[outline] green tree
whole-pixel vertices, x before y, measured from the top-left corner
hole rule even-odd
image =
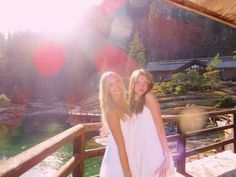
[[[216,70],[218,64],[219,65],[221,61],[219,58],[219,53],[217,53],[212,59],[208,65],[207,64],[206,70],[209,71]]]
[[[140,39],[139,35],[140,34],[136,31],[131,42],[129,44],[128,56],[132,59],[134,59],[136,62],[138,66],[138,67],[143,68],[144,68],[146,64],[146,60],[145,49],[144,45]]]
[[[206,72],[203,75],[204,79],[208,85],[209,87],[213,88],[219,86],[220,80],[220,72],[218,68],[217,70],[217,65],[221,62],[219,58],[219,53],[217,53],[216,56],[213,57],[211,61],[207,66],[206,68]]]

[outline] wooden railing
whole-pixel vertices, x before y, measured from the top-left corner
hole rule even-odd
[[[71,172],[73,177],[82,177],[84,173],[84,160],[91,157],[99,156],[104,154],[105,147],[87,150],[84,150],[85,138],[85,132],[96,131],[101,127],[101,123],[90,123],[88,124],[79,124],[29,149],[7,160],[0,165],[0,177],[15,177],[21,175],[27,171],[57,150],[61,147],[68,143],[73,142],[73,152],[72,156],[54,175],[54,177],[62,177],[69,175]],[[214,116],[226,114],[233,114],[233,124],[221,127],[199,130],[201,131],[190,132],[184,133],[179,130],[177,134],[167,137],[169,141],[173,141],[177,142],[177,152],[173,154],[173,158],[177,163],[177,171],[186,176],[191,176],[185,172],[186,157],[188,157],[205,151],[232,143],[234,144],[234,152],[236,152],[236,137],[235,139],[236,131],[236,109],[232,109],[230,110],[213,112],[203,113],[198,114],[203,115]],[[220,142],[204,147],[186,151],[186,138],[195,136],[224,130],[229,128],[233,128],[234,138]],[[179,116],[174,116],[164,117],[164,121],[177,121],[178,123]],[[191,114],[189,114],[190,118],[191,120]]]
[[[186,158],[206,151],[220,147],[224,147],[225,145],[233,143],[234,147],[234,153],[236,153],[236,109],[232,109],[230,110],[219,111],[207,112],[199,113],[198,115],[202,117],[207,116],[211,117],[215,117],[221,115],[232,114],[233,116],[232,121],[234,122],[231,124],[220,127],[204,129],[196,131],[190,132],[182,132],[181,129],[178,128],[177,134],[167,137],[169,142],[170,141],[177,141],[177,153],[173,155],[173,159],[178,162],[177,163],[177,171],[182,174],[186,176],[192,176],[186,173],[185,165],[186,163]],[[226,140],[225,140],[212,144],[187,151],[186,148],[186,139],[192,137],[221,131],[232,128],[233,128],[233,138]],[[165,118],[166,120],[173,121],[177,121],[177,125],[178,124],[180,116],[179,115],[175,115],[173,116],[169,116]],[[191,121],[191,118],[192,114],[188,114],[189,116],[189,121]],[[195,117],[196,113],[194,116]]]

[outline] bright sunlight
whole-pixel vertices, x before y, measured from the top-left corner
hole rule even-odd
[[[78,26],[80,21],[85,13],[84,13],[92,0],[22,0],[18,1],[14,0],[0,0],[0,18],[1,24],[5,24],[0,27],[0,32],[6,33],[10,32],[21,31],[29,30],[30,31],[40,32],[52,35],[62,35],[67,33],[73,30]]]

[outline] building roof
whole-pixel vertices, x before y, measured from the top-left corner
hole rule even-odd
[[[236,68],[236,60],[222,60],[222,61],[218,66],[218,68]]]
[[[181,69],[179,68],[184,68],[184,66],[190,66],[196,64],[204,65],[208,64],[211,60],[213,58],[200,58],[198,59],[182,59],[165,61],[153,62],[149,62],[146,67],[146,71],[147,70],[151,72],[156,71],[175,71]],[[234,60],[233,61],[232,56],[227,56],[225,57],[220,57],[221,61],[221,62],[218,66],[218,68],[222,69],[225,68],[236,68],[236,60]]]
[[[229,25],[235,28],[236,28],[236,1],[234,0],[160,0],[169,3],[178,7],[183,8],[207,17],[220,22],[224,24]]]
[[[146,70],[151,71],[174,71],[178,69],[179,67],[183,66],[183,63],[167,63],[153,62],[149,62],[146,67]]]

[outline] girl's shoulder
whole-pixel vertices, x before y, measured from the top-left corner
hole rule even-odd
[[[145,105],[149,108],[154,106],[159,105],[159,103],[157,99],[156,95],[151,92],[147,92],[149,93],[146,93],[145,98]]]
[[[149,91],[149,93],[148,91],[145,95],[145,102],[154,100],[158,100],[157,99],[156,95]]]
[[[106,117],[117,117],[118,116],[118,112],[115,110],[111,108],[109,110],[109,108],[105,110],[105,113]]]

